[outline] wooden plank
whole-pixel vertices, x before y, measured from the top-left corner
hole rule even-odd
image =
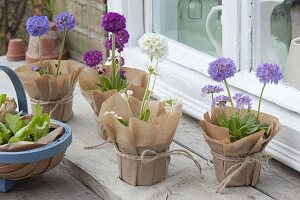
[[[275,199],[300,199],[300,173],[272,159],[268,164],[263,167],[261,173],[260,178],[255,188],[260,191]],[[210,149],[203,137],[200,129],[198,120],[192,118],[184,115],[181,122],[180,126],[177,131],[175,138],[175,142],[187,148],[201,157],[211,162],[212,158],[210,153]]]
[[[80,183],[68,173],[65,169],[59,166],[54,169],[43,175],[26,179],[19,181],[16,185],[10,192],[4,193],[0,193],[0,200],[39,200],[43,199],[52,200],[98,200],[102,199],[94,193],[84,185]]]
[[[73,106],[74,116],[69,123],[73,129],[73,143],[67,151],[66,158],[71,162],[63,162],[64,166],[74,172],[73,176],[77,178],[104,199],[129,199],[133,200],[138,199],[221,199],[271,199],[271,198],[251,187],[232,188],[227,190],[226,194],[223,195],[215,193],[218,183],[215,178],[214,171],[211,167],[206,164],[206,160],[194,155],[202,164],[204,179],[201,178],[192,161],[182,157],[173,157],[170,165],[168,177],[162,182],[150,187],[134,187],[125,183],[118,178],[118,168],[113,147],[109,143],[98,149],[88,150],[82,149],[86,146],[94,145],[103,142],[96,133],[96,126],[92,110],[81,94],[78,87],[76,87]],[[173,142],[171,149],[183,148]]]

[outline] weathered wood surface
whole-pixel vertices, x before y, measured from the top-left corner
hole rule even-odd
[[[172,148],[180,148],[185,147],[198,155],[197,158],[201,163],[205,179],[201,179],[192,161],[182,157],[173,157],[171,163],[169,170],[169,174],[166,180],[160,183],[150,187],[133,187],[125,183],[118,178],[118,169],[114,152],[112,147],[108,144],[99,149],[91,150],[84,150],[83,147],[103,142],[96,134],[96,126],[92,110],[81,94],[77,85],[74,97],[74,117],[69,123],[73,129],[73,143],[67,152],[65,161],[61,164],[73,177],[77,179],[83,184],[87,186],[104,199],[199,199],[300,199],[300,173],[275,161],[271,161],[263,170],[258,184],[255,188],[251,187],[243,187],[226,189],[225,194],[221,195],[215,193],[218,183],[215,178],[212,164],[210,163],[211,157],[209,148],[203,138],[197,121],[184,115],[175,137],[175,143],[172,144]],[[7,92],[13,95],[11,85],[4,88],[1,92]],[[1,83],[3,81],[1,73]]]
[[[73,109],[75,114],[69,123],[73,129],[73,143],[66,154],[66,158],[77,166],[64,162],[64,167],[72,169],[71,172],[75,172],[73,175],[103,198],[104,199],[129,199],[133,200],[144,199],[229,199],[271,199],[266,195],[251,187],[246,187],[234,188],[228,189],[223,195],[215,193],[218,183],[215,178],[214,172],[212,165],[208,166],[206,160],[194,155],[202,164],[204,179],[200,177],[199,173],[191,160],[181,157],[173,156],[171,162],[168,177],[162,182],[150,187],[134,187],[125,183],[118,178],[118,167],[113,147],[109,143],[97,149],[89,150],[82,149],[86,146],[94,145],[103,142],[96,133],[96,126],[92,110],[81,94],[78,87],[76,87],[74,98],[74,104]],[[181,148],[178,144],[173,143],[170,149],[176,149]],[[87,179],[84,173],[88,173],[89,177]]]
[[[101,200],[101,198],[77,180],[70,175],[65,169],[59,166],[51,171],[43,175],[22,180],[18,182],[11,192],[4,193],[0,193],[0,200],[62,200]]]

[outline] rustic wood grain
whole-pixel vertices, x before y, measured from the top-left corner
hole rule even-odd
[[[237,199],[271,199],[270,197],[251,187],[245,187],[227,189],[224,195],[215,193],[218,183],[215,178],[214,171],[211,165],[207,165],[206,160],[194,155],[202,164],[204,179],[202,179],[192,161],[185,158],[176,156],[172,157],[168,177],[162,182],[150,187],[134,187],[125,183],[118,178],[118,167],[113,147],[109,143],[97,149],[87,150],[82,149],[86,146],[94,145],[103,142],[96,133],[96,126],[92,110],[81,94],[77,86],[75,90],[73,110],[75,114],[69,123],[72,127],[73,131],[73,143],[69,148],[65,158],[71,162],[64,162],[63,164],[66,169],[69,169],[73,176],[80,180],[84,185],[86,185],[104,199],[132,199],[130,200],[142,199],[228,199],[232,200]],[[171,149],[183,148],[173,142]]]
[[[43,175],[22,180],[18,182],[14,188],[10,192],[4,193],[0,193],[0,199],[3,200],[43,200],[41,199],[50,200],[100,200],[102,199],[81,183],[70,175],[65,169],[59,166]]]

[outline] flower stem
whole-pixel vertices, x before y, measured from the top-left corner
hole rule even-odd
[[[266,84],[264,84],[260,94],[258,108],[256,120],[256,124],[258,122],[259,118],[260,111],[261,107],[261,103],[263,94]]]
[[[147,79],[147,83],[145,92],[143,98],[141,107],[139,117],[141,120],[144,112],[144,108],[146,103],[146,101],[148,97],[149,86],[151,77],[151,75],[149,72]]]
[[[61,61],[64,48],[64,45],[66,37],[67,29],[64,29],[62,33],[62,42],[61,42],[59,54],[58,61],[56,68],[57,68],[56,72],[56,76],[57,78],[60,74],[60,72],[59,68],[60,70],[60,65]]]
[[[148,104],[149,98],[152,94],[153,92],[157,77],[157,74],[154,74],[154,79],[151,90],[150,91],[148,99],[146,104]],[[158,57],[156,60],[155,72],[158,67]]]
[[[112,87],[115,88],[115,84],[116,70],[115,54],[115,35],[113,32],[111,36],[112,38],[112,68],[111,66],[112,70],[111,75]]]
[[[234,106],[232,98],[230,91],[229,86],[226,79],[224,79],[225,86],[230,100],[231,108],[232,106],[232,110],[234,113]]]
[[[42,39],[40,35],[39,38],[39,58],[41,67],[40,65],[41,69],[43,67],[42,64],[42,56],[43,58],[42,51]]]

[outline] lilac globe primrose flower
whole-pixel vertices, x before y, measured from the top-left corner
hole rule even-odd
[[[260,64],[256,70],[256,75],[261,83],[265,84],[270,83],[278,84],[278,83],[283,77],[283,75],[281,71],[279,66],[276,64],[262,63],[264,64]]]
[[[209,67],[208,72],[210,77],[214,80],[218,82],[221,82],[228,78],[229,78],[233,77],[236,72],[236,67],[234,61],[229,58],[225,58],[221,57],[210,63],[209,62]]]
[[[203,96],[203,97],[207,95],[208,94],[218,93],[222,91],[224,91],[224,90],[221,86],[215,85],[206,85],[202,88],[202,92],[201,96]]]
[[[35,65],[33,66],[32,67],[32,71],[37,71],[37,72],[42,68],[40,67]]]
[[[128,44],[129,36],[130,36],[127,30],[125,29],[124,29],[120,31],[115,34],[115,42],[116,48],[119,53],[123,51],[126,44],[127,42]],[[112,41],[111,36],[105,43],[105,48],[108,50],[112,50]]]
[[[212,106],[214,107],[217,106],[221,107],[225,107],[228,102],[230,101],[229,97],[224,95],[220,95],[220,96],[215,97],[212,102]]]
[[[102,52],[99,50],[92,50],[85,52],[85,53],[83,57],[83,59],[87,66],[92,67],[90,68],[96,69],[96,66],[100,64],[102,61]]]
[[[252,100],[249,96],[245,95],[242,94],[244,93],[237,93],[232,97],[233,99],[234,101],[235,99],[236,104],[236,108],[239,109],[244,109],[246,105],[247,109],[251,109],[252,101]]]
[[[126,20],[124,16],[114,12],[110,12],[106,14],[102,17],[102,24],[101,24],[104,30],[108,32],[116,33],[126,28]]]
[[[34,36],[41,36],[45,34],[49,31],[50,27],[50,23],[47,16],[38,16],[36,15],[29,18],[26,23],[26,29],[29,35]]]
[[[71,30],[75,28],[76,22],[75,17],[71,14],[67,12],[64,12],[60,14],[56,17],[56,25],[59,30],[62,31],[65,29],[67,30]]]
[[[120,65],[121,67],[125,65],[125,60],[122,56],[121,59]]]
[[[127,72],[123,69],[121,69],[120,72],[120,76],[122,79],[126,79],[125,75],[126,73]]]

